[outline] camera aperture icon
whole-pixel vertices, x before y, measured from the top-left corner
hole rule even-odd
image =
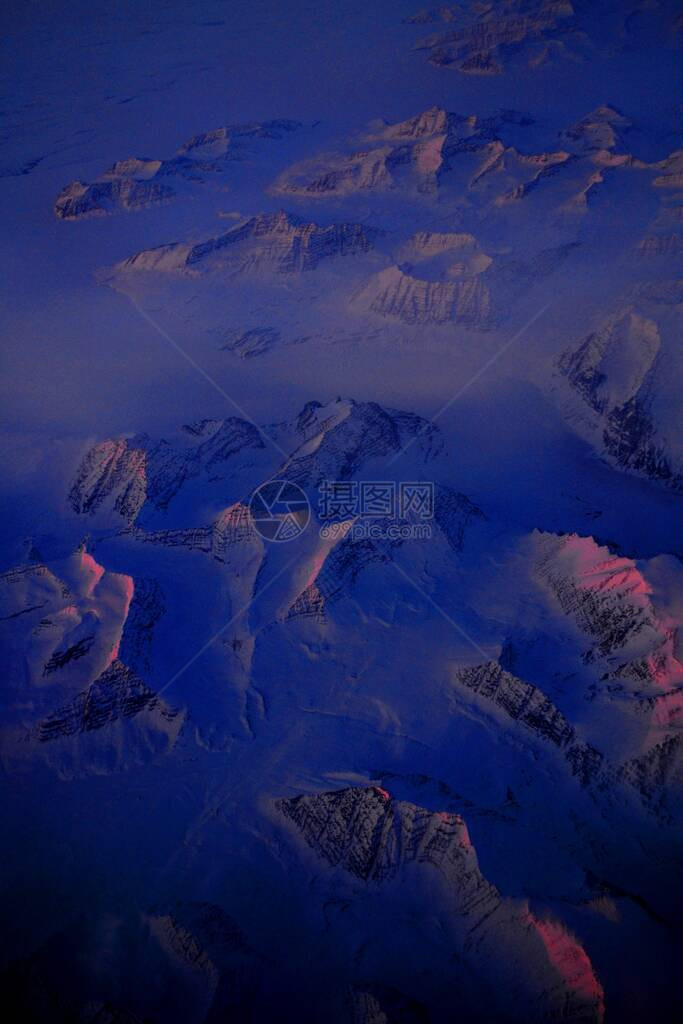
[[[295,539],[304,531],[310,519],[310,504],[304,491],[296,484],[286,480],[272,480],[261,485],[252,496],[249,507],[250,516],[256,532],[265,539],[271,542],[285,542]]]

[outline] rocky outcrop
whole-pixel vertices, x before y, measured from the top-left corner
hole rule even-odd
[[[186,1011],[195,1019],[212,1024],[228,1020],[248,1020],[251,1016],[257,986],[262,983],[263,959],[250,946],[242,930],[233,917],[216,903],[179,901],[163,912],[155,911],[146,916],[146,926],[166,959],[165,969],[170,971],[171,979],[179,975],[188,981],[192,995]]]
[[[220,563],[228,561],[234,547],[245,550],[252,549],[260,555],[262,548],[262,542],[254,529],[247,506],[238,503],[223,510],[211,525],[186,529],[140,532],[138,536],[143,542],[204,552]]]
[[[7,734],[4,745],[5,766],[11,770],[25,770],[28,763],[42,761],[63,780],[124,771],[166,755],[173,749],[182,731],[186,716],[185,711],[172,708],[124,663],[117,659],[82,691],[46,713],[28,731],[18,728]]]
[[[541,940],[548,960],[561,979],[560,991],[556,993],[557,1012],[563,1003],[561,1016],[577,1023],[592,1020],[602,1021],[605,1013],[604,991],[589,957],[579,942],[562,924],[549,918],[541,919],[529,911],[526,919]]]
[[[325,598],[319,586],[315,583],[310,583],[296,599],[287,612],[286,620],[290,621],[298,619],[312,620],[320,624],[326,623]]]
[[[54,212],[59,219],[73,220],[88,216],[106,215],[117,209],[128,210],[136,210],[171,199],[176,193],[172,186],[156,178],[157,171],[152,179],[140,179],[125,177],[99,181],[91,184],[75,181],[64,188],[55,201]],[[161,164],[156,161],[138,161],[147,164]]]
[[[639,393],[652,369],[660,348],[660,337],[656,322],[643,316],[634,309],[629,309],[611,318],[596,332],[592,333],[575,349],[566,349],[559,361],[559,368],[572,386],[597,413],[609,415],[622,408]]]
[[[325,153],[293,165],[278,178],[273,187],[276,192],[298,194],[313,198],[321,198],[358,192],[383,190],[406,186],[429,193],[438,185],[440,175],[448,166],[448,155],[466,141],[467,149],[490,140],[492,135],[489,125],[479,125],[476,118],[468,118],[433,107],[405,121],[394,124],[381,123],[362,137],[363,148],[350,151]]]
[[[415,235],[399,252],[408,261],[385,269],[374,275],[353,297],[351,306],[410,324],[456,324],[482,331],[493,330],[507,318],[517,297],[540,280],[553,274],[577,248],[578,243],[570,243],[540,251],[526,259],[493,258],[482,250],[471,235],[425,233]]]
[[[452,277],[459,276],[474,276],[481,273],[491,265],[492,259],[481,250],[476,239],[472,234],[459,232],[435,232],[423,231],[415,234],[399,249],[397,256],[401,263],[415,263],[422,265],[433,266],[435,261]]]
[[[669,736],[641,755],[625,762],[619,769],[619,777],[631,785],[637,790],[648,807],[662,820],[668,823],[672,823],[679,818],[683,802],[683,735],[679,733]]]
[[[490,291],[485,282],[476,276],[453,281],[431,281],[418,278],[394,266],[383,270],[370,281],[355,298],[355,304],[383,316],[397,319],[409,324],[436,324],[453,323],[484,328],[492,325]]]
[[[671,153],[663,160],[652,165],[658,173],[652,182],[653,187],[670,192],[678,195],[683,188],[683,150],[679,149]]]
[[[423,458],[429,458],[442,444],[437,428],[421,417],[380,406],[376,403],[340,400],[323,408],[311,410],[302,430],[305,440],[281,469],[280,475],[303,486],[316,487],[324,480],[335,481],[350,480],[367,462],[396,454],[413,438],[419,438],[418,446]]]
[[[275,184],[274,190],[278,192],[300,194],[312,197],[325,197],[331,194],[347,194],[362,190],[371,190],[392,187],[392,178],[390,168],[392,149],[387,146],[345,154],[331,153],[297,164],[282,175]]]
[[[118,265],[119,272],[148,271],[193,274],[209,271],[230,275],[245,273],[256,274],[262,273],[295,274],[313,270],[328,259],[366,253],[372,248],[373,230],[354,223],[341,223],[323,227],[281,211],[273,214],[259,214],[224,234],[195,245],[173,244],[139,252]]]
[[[536,568],[539,577],[549,583],[564,614],[575,619],[580,629],[592,639],[591,656],[606,656],[623,649],[627,642],[647,630],[652,635],[655,628],[654,613],[648,597],[649,589],[632,560],[613,555],[590,538],[545,534],[539,536],[539,557]]]
[[[280,332],[273,327],[256,327],[243,330],[230,331],[221,345],[221,349],[238,355],[243,358],[251,358],[271,350],[280,341]]]
[[[386,563],[390,558],[389,545],[371,540],[354,540],[350,537],[346,537],[333,547],[315,578],[315,587],[325,607],[349,592],[358,576],[371,565]],[[314,595],[309,595],[309,599]]]
[[[448,27],[421,40],[416,48],[427,51],[429,62],[438,67],[452,68],[462,73],[486,75],[503,73],[514,58],[531,68],[563,56],[576,58],[586,52],[588,41],[581,29],[579,20],[570,0],[506,0],[494,9],[471,1],[463,5],[449,5],[419,12],[407,21],[419,26],[442,22]]]
[[[136,578],[134,582],[134,592],[122,634],[119,652],[121,660],[136,673],[147,675],[152,671],[152,645],[155,627],[167,610],[163,591],[158,581],[152,578]]]
[[[156,442],[145,435],[129,440],[109,440],[95,445],[84,455],[69,493],[69,503],[77,514],[91,514],[101,510],[113,512],[129,523],[135,521],[146,502],[158,509],[165,509],[186,482],[202,474],[211,479],[219,479],[228,472],[231,460],[246,450],[263,448],[264,443],[258,429],[252,424],[235,416],[223,420],[207,421],[187,427],[183,440],[172,443],[163,440]]]
[[[95,635],[89,635],[80,639],[63,649],[53,652],[46,664],[42,675],[48,675],[83,657],[88,654],[95,641]]]
[[[50,564],[21,567],[0,576],[0,610],[9,630],[5,633],[14,657],[8,658],[6,684],[10,691],[14,685],[37,688],[43,692],[59,691],[64,686],[83,687],[104,671],[118,655],[122,632],[134,591],[134,580],[128,575],[109,572],[82,546],[69,557]]]
[[[117,721],[132,718],[144,712],[154,712],[166,723],[173,723],[180,713],[170,709],[148,688],[144,682],[119,660],[115,660],[104,673],[100,676],[84,691],[76,696],[72,702],[52,713],[40,722],[36,731],[37,739],[42,743],[101,729]]]
[[[665,443],[658,440],[647,398],[633,397],[622,405],[612,409],[607,415],[603,437],[604,449],[607,455],[621,467],[664,483],[678,491],[683,490],[683,469],[672,460]]]
[[[663,232],[646,236],[638,243],[638,256],[645,259],[653,257],[676,258],[683,254],[683,233],[674,232],[670,233]]]
[[[556,166],[567,161],[569,153],[563,152],[527,155],[504,143],[499,134],[510,121],[523,122],[519,115],[506,111],[489,118],[457,114],[434,106],[405,121],[392,124],[380,123],[362,137],[363,149],[326,153],[293,165],[278,178],[273,187],[274,192],[317,198],[327,198],[360,192],[405,189],[428,196],[443,187],[452,186],[459,192],[477,189],[479,199],[497,202],[523,194]]]
[[[606,319],[578,345],[567,348],[558,361],[557,366],[569,389],[564,412],[581,433],[592,442],[604,458],[618,468],[658,481],[676,490],[683,490],[683,453],[679,442],[683,412],[679,397],[670,384],[679,367],[680,356],[678,338],[683,318],[678,282],[661,280],[658,285],[645,283],[631,289],[631,300]]]
[[[267,122],[225,126],[193,137],[181,146],[175,155],[168,159],[129,158],[118,161],[92,183],[73,181],[62,190],[55,203],[54,212],[59,219],[74,220],[89,216],[105,215],[122,210],[137,210],[175,198],[181,191],[219,176],[227,170],[231,161],[244,159],[253,140],[278,140],[302,126],[297,122],[280,120]]]
[[[183,155],[189,155],[196,159],[203,159],[219,157],[229,153],[231,159],[240,159],[245,151],[244,143],[253,140],[280,140],[304,126],[299,122],[287,119],[276,119],[268,121],[226,125],[194,136],[181,145],[177,153]]]
[[[561,748],[574,739],[574,731],[563,715],[542,691],[502,669],[498,662],[492,661],[474,667],[458,670],[455,675],[456,681],[497,706],[510,718],[527,727],[540,738]]]
[[[582,153],[621,148],[624,142],[624,138],[631,126],[631,121],[612,106],[604,105],[596,108],[576,123],[559,133],[562,144],[573,151]]]
[[[310,796],[302,796],[279,801],[279,810],[297,826],[309,846],[329,865],[342,868],[363,882],[382,881],[395,875],[403,864],[414,862],[432,865],[457,890],[461,911],[479,917],[494,909],[499,899],[498,893],[480,874],[465,823],[458,814],[436,814],[406,802],[392,800],[386,791],[373,787],[368,789],[347,789]]]
[[[321,865],[345,872],[363,886],[379,886],[403,878],[415,879],[415,874],[404,874],[408,867],[442,885],[443,911],[448,905],[451,926],[456,925],[460,943],[459,956],[480,966],[487,960],[493,973],[500,957],[505,958],[508,944],[515,946],[516,981],[521,999],[530,997],[550,1017],[558,1015],[577,1022],[602,1021],[604,1009],[602,988],[584,948],[558,920],[536,918],[525,906],[506,901],[482,873],[464,821],[457,813],[433,812],[408,802],[395,800],[382,788],[347,789],[279,800],[276,808],[298,831]],[[356,1010],[372,1014],[386,1005],[364,985],[358,991],[367,994],[354,1000]]]
[[[495,660],[469,668],[460,669],[454,675],[454,681],[495,706],[508,718],[530,730],[537,739],[550,744],[560,750],[568,763],[572,774],[585,786],[598,780],[604,765],[604,759],[601,753],[577,737],[575,730],[551,700],[538,688],[506,671]]]
[[[624,648],[628,641],[647,630],[653,633],[655,626],[653,613],[642,577],[631,560],[611,556],[588,538],[581,544],[579,538],[544,536],[542,544],[542,554],[538,564],[538,575],[549,582],[563,612],[575,619],[580,629],[595,642],[590,652],[591,656],[607,656]],[[571,560],[572,547],[577,555],[595,556],[588,564]],[[608,555],[604,560],[597,561],[600,554]]]
[[[177,963],[180,968],[198,976],[199,981],[206,989],[208,1002],[210,1003],[217,989],[219,980],[219,971],[209,955],[191,931],[185,927],[172,915],[156,915],[149,918],[150,930],[167,956]]]
[[[654,723],[665,725],[659,715],[664,711],[674,712],[679,704],[675,697],[676,690],[683,682],[683,667],[676,654],[675,634],[680,623],[660,617],[651,600],[651,587],[633,560],[613,555],[592,539],[570,535],[561,537],[546,534],[538,535],[536,573],[538,578],[549,586],[563,613],[571,619],[591,643],[582,655],[585,662],[602,665],[608,693],[631,702],[635,709],[647,710],[649,700]]]
[[[483,512],[464,495],[449,488],[438,485],[435,489],[434,506],[434,518],[439,528],[445,536],[450,546],[456,553],[463,550],[466,532],[472,523],[486,518]]]
[[[85,514],[95,511],[111,496],[114,510],[126,520],[133,521],[146,500],[147,484],[146,467],[147,455],[144,449],[135,447],[126,440],[103,442],[92,447],[83,458],[68,496],[69,502],[75,512]]]

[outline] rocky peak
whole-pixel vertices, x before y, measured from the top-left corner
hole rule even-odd
[[[141,271],[196,273],[210,271],[230,274],[270,272],[292,274],[313,270],[326,259],[369,252],[373,245],[374,231],[357,223],[337,223],[323,227],[282,211],[255,215],[224,234],[191,246],[177,243],[139,252],[117,266],[117,271]]]

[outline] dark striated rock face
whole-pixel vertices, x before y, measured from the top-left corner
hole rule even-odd
[[[641,795],[645,803],[662,820],[671,824],[681,812],[680,795],[683,791],[683,736],[679,733],[667,737],[643,754],[624,763],[619,770],[619,777],[631,784]]]
[[[281,211],[274,214],[262,214],[221,237],[194,247],[187,258],[187,266],[201,262],[205,257],[218,251],[251,240],[264,242],[261,252],[247,258],[241,270],[269,266],[281,273],[293,273],[314,269],[327,258],[370,251],[373,231],[358,224],[334,224],[324,228]]]
[[[334,403],[323,410],[309,409],[300,415],[298,429],[304,438],[304,443],[296,450],[281,471],[282,475],[304,487],[316,487],[324,480],[349,480],[368,463],[397,454],[410,443],[415,441],[414,450],[421,453],[422,459],[427,463],[444,445],[437,427],[419,416],[384,407],[374,402],[357,402],[347,400]],[[314,448],[305,442],[319,440]]]
[[[569,380],[573,386],[596,412],[601,413],[605,411],[606,400],[600,396],[601,389],[606,382],[605,374],[599,369],[599,351],[594,334],[590,334],[576,350],[568,350],[559,358],[558,365],[561,371]]]
[[[519,723],[535,734],[538,739],[549,743],[561,750],[573,773],[585,787],[596,780],[602,773],[604,762],[603,755],[588,744],[578,739],[575,730],[551,700],[538,688],[506,671],[495,660],[474,667],[458,670],[455,674],[455,681],[493,704],[512,720]]]
[[[205,157],[211,155],[221,155],[231,148],[238,148],[233,158],[239,154],[239,144],[241,140],[261,139],[280,140],[303,126],[301,122],[285,119],[276,119],[264,122],[253,122],[242,124],[232,124],[195,135],[179,148],[178,153]]]
[[[455,930],[452,934],[453,958],[497,981],[503,964],[514,949],[514,987],[520,1001],[529,998],[534,1009],[527,1019],[536,1019],[536,1014],[588,1024],[603,1020],[604,1007],[603,992],[590,960],[580,943],[557,920],[535,918],[524,901],[503,900],[497,889],[482,875],[464,820],[457,814],[431,811],[408,802],[393,800],[385,790],[376,787],[347,789],[279,800],[276,807],[298,830],[306,843],[323,863],[346,872],[362,884],[377,886],[371,898],[392,898],[393,885],[380,890],[379,884],[395,879],[419,892],[414,868],[431,886],[441,884],[441,906]],[[354,1021],[424,1020],[423,1008],[385,986],[359,981],[350,992]],[[411,926],[419,935],[419,924],[411,919]],[[467,999],[461,1009],[470,1012]],[[406,867],[410,872],[398,879]]]
[[[388,545],[367,539],[355,541],[348,537],[336,545],[329,554],[315,580],[315,585],[324,602],[329,603],[347,593],[359,574],[374,563],[386,563],[390,557]]]
[[[106,441],[91,448],[83,459],[69,493],[70,506],[78,513],[87,513],[97,510],[110,495],[114,495],[114,508],[124,519],[133,520],[144,503],[146,495],[146,453],[142,449],[131,447],[127,441]]]
[[[676,354],[680,315],[676,313],[675,282],[662,282],[658,290],[644,286],[636,290],[637,301],[647,300],[648,316],[644,315],[636,305],[630,305],[605,320],[598,330],[591,333],[578,346],[567,349],[558,360],[558,368],[574,393],[585,404],[587,429],[603,456],[619,468],[659,481],[676,490],[683,490],[683,468],[677,455],[677,437],[680,418],[680,402],[656,404],[655,398],[661,390],[663,367]],[[668,372],[675,372],[672,365]]]
[[[596,152],[623,147],[623,138],[628,132],[632,126],[632,122],[615,108],[608,105],[603,105],[596,108],[577,122],[561,132],[560,136],[562,143],[579,152]]]
[[[605,760],[602,753],[587,743],[578,743],[566,749],[565,756],[572,770],[572,774],[577,777],[583,786],[587,786],[601,775],[605,766]]]
[[[69,662],[77,660],[85,656],[91,648],[95,640],[95,636],[89,636],[81,639],[76,643],[65,649],[54,652],[46,663],[43,674],[48,675],[66,666]]]
[[[382,881],[395,875],[402,865],[412,862],[427,864],[438,869],[449,882],[456,884],[463,912],[485,912],[486,906],[493,907],[499,900],[498,893],[479,872],[465,823],[457,814],[434,813],[407,802],[393,801],[385,791],[374,787],[366,789],[348,789],[279,801],[278,807],[299,829],[309,846],[331,866],[343,868],[363,881]]]
[[[372,312],[411,324],[434,324],[455,323],[485,329],[493,324],[490,290],[486,281],[480,276],[469,276],[457,281],[439,280],[433,281],[421,279],[396,266],[382,271],[372,279],[356,300]]]
[[[599,548],[591,538],[543,536],[537,568],[538,576],[549,583],[563,612],[574,619],[581,630],[595,642],[588,654],[588,658],[610,655],[624,648],[627,643],[639,635],[656,629],[653,610],[649,601],[639,598],[643,591],[643,581],[633,562],[610,554],[607,549]]]
[[[288,478],[302,486],[317,486],[322,479],[345,480],[351,478],[365,463],[374,458],[381,458],[399,452],[401,445],[402,427],[417,427],[417,423],[408,425],[398,422],[391,412],[375,403],[351,403],[347,407],[341,406],[338,421],[327,424],[319,419],[309,428],[311,432],[323,432],[323,437],[318,447],[310,454],[294,455],[287,467]]]
[[[154,911],[146,919],[147,927],[164,955],[166,971],[170,968],[170,980],[179,974],[192,982],[195,993],[192,1018],[215,1024],[225,1021],[247,1021],[252,1019],[252,1012],[257,986],[262,983],[262,974],[265,967],[264,958],[251,948],[244,933],[233,917],[217,904],[208,902],[179,901],[163,912]]]
[[[586,665],[596,665],[600,678],[592,686],[592,695],[602,694],[619,703],[621,709],[642,718],[646,716],[656,729],[680,726],[683,671],[677,644],[677,622],[659,613],[652,602],[650,584],[633,560],[612,555],[608,548],[599,546],[591,537],[537,535],[536,570],[537,579],[548,585],[561,610],[590,642],[580,657]]]
[[[178,713],[167,708],[147,685],[120,661],[116,661],[83,692],[77,695],[72,702],[46,717],[37,728],[37,736],[40,742],[47,742],[60,738],[98,730],[115,721],[134,717],[144,710],[157,710],[163,718],[171,722]]]
[[[219,479],[227,471],[230,460],[244,451],[262,449],[264,443],[255,425],[236,417],[213,421],[187,428],[187,433],[194,443],[184,446],[163,441],[154,442],[145,436],[130,440],[107,440],[92,447],[83,458],[69,493],[69,502],[74,511],[81,514],[93,513],[108,505],[129,523],[134,522],[146,501],[158,509],[165,509],[187,481],[203,473],[210,479]]]
[[[504,143],[500,137],[509,123],[530,124],[530,120],[509,111],[490,117],[463,115],[433,107],[405,121],[393,124],[377,124],[362,139],[363,148],[359,149],[357,139],[352,140],[353,150],[327,152],[295,164],[279,176],[274,186],[275,192],[305,196],[319,201],[364,192],[388,192],[406,189],[422,202],[453,185],[479,201],[503,202],[522,197],[556,167],[566,163],[570,155],[564,151],[528,155]],[[425,305],[425,292],[437,292],[442,309],[459,302],[463,309],[463,316],[473,316],[473,303],[480,302],[483,313],[487,304],[486,288],[475,287],[476,296],[467,295],[473,285],[437,285],[408,276],[402,277],[395,266],[381,281],[387,296],[377,296],[377,301],[402,307],[405,320],[414,304],[416,316],[419,307]]]
[[[434,510],[434,517],[437,524],[446,537],[451,548],[457,552],[462,551],[466,532],[469,526],[475,522],[486,518],[483,512],[463,494],[446,487],[437,487],[435,491]]]
[[[508,716],[529,728],[541,738],[563,748],[574,736],[574,731],[563,715],[539,689],[502,669],[498,662],[492,661],[475,667],[459,670],[455,677],[458,682],[495,704]]]
[[[120,659],[136,673],[147,674],[152,671],[151,648],[155,626],[167,610],[161,585],[154,578],[136,578],[134,582],[134,590],[120,643]]]
[[[559,0],[505,0],[494,8],[473,2],[422,10],[407,20],[409,24],[420,26],[442,23],[442,29],[417,42],[418,48],[427,51],[429,62],[438,67],[452,68],[464,74],[487,75],[502,74],[513,58],[531,68],[562,55],[575,60],[587,50],[588,40],[582,31],[579,19],[572,4]]]
[[[628,307],[605,320],[598,330],[588,335],[578,347],[566,349],[558,361],[559,368],[588,404],[598,413],[604,413],[628,400],[640,391],[651,371],[661,345],[660,334],[656,323],[633,307]]]
[[[219,905],[207,902],[177,901],[162,911],[136,912],[133,921],[120,918],[81,920],[53,933],[45,944],[29,956],[12,961],[1,976],[8,1003],[14,1007],[18,1019],[28,1022],[49,1021],[55,1024],[159,1024],[170,1019],[203,1021],[207,1024],[251,1020],[255,992],[265,966],[263,958],[251,948],[237,922]],[[120,942],[138,960],[145,979],[145,990],[119,992],[91,962],[87,952],[74,964],[72,949],[94,950],[105,927],[115,950]],[[145,1011],[153,1005],[152,1018]],[[112,987],[116,997],[109,997]]]
[[[260,214],[223,234],[192,246],[173,244],[139,252],[118,265],[121,271],[149,271],[182,273],[219,272],[229,275],[266,273],[295,274],[314,270],[323,262],[330,259],[365,253],[371,250],[376,232],[357,223],[337,223],[324,227],[281,211],[274,213]]]
[[[277,329],[270,327],[257,327],[244,330],[230,331],[221,345],[222,350],[234,353],[243,358],[251,358],[262,354],[273,348],[280,341],[280,333]]]
[[[55,202],[54,213],[58,219],[70,220],[140,209],[176,198],[180,191],[220,177],[234,160],[243,160],[248,154],[251,142],[262,140],[279,140],[303,126],[298,122],[281,119],[267,122],[229,125],[196,135],[183,144],[174,156],[168,159],[129,158],[118,161],[92,183],[75,181],[64,187]]]
[[[296,599],[289,609],[286,617],[287,621],[299,619],[306,619],[321,623],[326,622],[325,605],[325,597],[317,584],[309,584]]]
[[[677,490],[683,490],[683,474],[674,470],[670,459],[663,444],[657,442],[655,428],[645,403],[640,397],[634,396],[621,406],[611,409],[607,418],[607,424],[603,432],[603,442],[606,451],[620,466],[644,475],[654,480],[662,481]]]
[[[118,208],[125,210],[138,209],[168,200],[175,195],[175,188],[159,180],[138,180],[134,178],[125,177],[108,181],[101,181],[91,184],[76,181],[65,187],[55,201],[54,212],[59,219],[73,220],[88,216],[104,215]],[[156,175],[163,174],[160,168]]]
[[[395,255],[399,262],[374,274],[352,299],[353,307],[408,324],[442,325],[455,323],[481,332],[494,329],[506,320],[517,297],[542,278],[552,275],[577,250],[578,242],[543,249],[526,259],[512,258],[501,254],[492,256],[482,249],[473,235],[453,232],[417,232]],[[528,168],[532,176],[523,173],[517,185],[514,172],[506,166],[506,150],[502,149],[494,161],[471,178],[469,188],[486,187],[489,173],[500,177],[496,188],[510,187],[506,201],[522,198],[535,188],[543,177],[552,173],[555,165],[550,162]]]
[[[252,549],[261,552],[262,542],[254,529],[247,506],[238,503],[225,509],[211,525],[186,529],[154,531],[139,534],[144,542],[199,551],[209,555],[219,562],[227,562],[234,548]]]

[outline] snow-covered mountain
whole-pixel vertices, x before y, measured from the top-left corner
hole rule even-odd
[[[406,19],[408,24],[418,27],[423,33],[428,26],[432,31],[414,44],[418,50],[426,51],[431,64],[470,75],[500,75],[514,66],[532,72],[547,65],[569,61],[580,64],[603,56],[616,49],[627,48],[640,27],[638,16],[646,9],[636,1],[607,5],[598,19],[594,7],[580,0],[505,0],[496,5],[468,1],[421,10]],[[649,4],[647,10],[663,37],[680,32],[680,21],[669,4]]]
[[[579,864],[587,878],[612,870],[614,892],[633,893],[656,914],[670,914],[639,845],[622,845],[631,821],[657,850],[658,877],[675,869],[662,835],[679,814],[681,786],[680,703],[683,679],[673,583],[681,574],[673,565],[639,566],[584,537],[504,532],[452,484],[452,457],[438,428],[418,416],[341,399],[326,406],[312,401],[292,420],[257,428],[235,418],[186,426],[172,442],[146,438],[102,442],[84,453],[64,502],[90,531],[94,555],[83,548],[61,564],[30,563],[3,576],[4,621],[26,669],[11,683],[22,703],[4,729],[4,770],[19,779],[42,766],[60,780],[135,773],[145,763],[180,767],[189,759],[258,755],[262,770],[248,776],[265,799],[261,775],[285,753],[292,728],[303,729],[308,741],[288,771],[295,797],[276,785],[248,834],[280,853],[257,869],[267,877],[284,856],[290,874],[315,887],[306,912],[323,914],[328,954],[336,961],[352,933],[364,950],[350,982],[353,992],[395,991],[425,1007],[440,1007],[444,970],[466,983],[465,1011],[474,1015],[494,979],[509,978],[520,1020],[537,1013],[589,1021],[604,1019],[604,983],[584,944],[561,914],[515,894],[531,884],[526,861],[508,864],[497,887],[481,871],[466,823],[514,821],[548,858],[557,845],[578,844],[561,876],[577,908],[603,890],[573,874]],[[430,539],[358,540],[348,533],[325,537],[315,498],[324,480],[399,479],[397,454],[411,479],[435,480],[434,520]],[[223,972],[201,937],[150,908],[148,930],[186,982],[193,1014],[229,1002]],[[293,556],[258,535],[244,500],[259,482],[283,476],[304,488],[311,502],[314,527],[293,542]],[[377,920],[392,920],[392,958],[415,943],[411,915],[418,913],[425,955],[387,972],[382,934],[356,916],[369,899]],[[428,781],[454,743],[462,753],[458,772]],[[563,792],[564,824],[545,818],[550,789]],[[446,647],[435,645],[433,607],[453,627]],[[411,749],[425,751],[423,774],[406,774],[400,765]],[[206,668],[199,677],[183,667],[183,652],[199,649]],[[316,857],[301,857],[284,821],[294,825]],[[424,913],[435,899],[444,923],[435,936]],[[210,518],[217,493],[244,494]],[[350,993],[340,984],[332,1001],[347,1007]],[[123,562],[131,575],[107,571],[102,564]],[[328,789],[331,777],[354,782],[351,788]],[[143,942],[139,924],[126,925],[134,942]],[[355,906],[348,921],[329,907]],[[498,554],[485,570],[481,558],[494,547]],[[476,764],[494,758],[481,780]],[[424,975],[427,962],[441,966],[433,977]],[[386,629],[399,630],[387,649]],[[355,773],[344,770],[351,749]]]
[[[64,187],[55,201],[55,215],[61,219],[71,220],[88,216],[104,215],[122,210],[137,210],[153,204],[171,200],[208,182],[223,184],[231,169],[231,161],[245,161],[251,153],[250,146],[253,140],[279,140],[287,133],[302,127],[299,123],[286,120],[276,120],[268,122],[225,126],[195,135],[181,146],[175,155],[166,159],[142,158],[131,157],[118,160],[93,182],[74,181]]]
[[[675,1],[469,0],[417,12],[415,0],[373,4],[238,3],[90,3],[28,11],[12,2],[3,32],[1,204],[11,243],[2,304],[5,358],[0,584],[2,829],[2,979],[7,1002],[21,1021],[62,1024],[315,1024],[670,1023],[678,1019],[683,791],[683,405],[681,395],[683,147],[679,62],[683,21]]]
[[[678,491],[683,487],[683,405],[680,401],[678,384],[681,368],[680,330],[683,325],[682,282],[663,280],[654,285],[639,285],[629,297],[632,301],[621,303],[578,346],[570,346],[559,359],[558,368],[573,393],[567,408],[568,415],[596,446],[602,455],[624,470],[641,474],[662,482]]]

